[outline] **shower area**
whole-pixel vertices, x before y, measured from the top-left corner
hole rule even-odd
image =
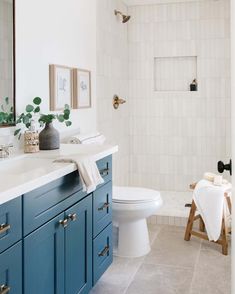
[[[97,103],[98,129],[107,137],[108,141],[119,145],[119,153],[114,156],[114,184],[136,186],[155,189],[161,192],[165,204],[157,216],[151,217],[150,222],[167,224],[184,225],[189,209],[184,207],[185,203],[190,203],[192,196],[188,185],[202,178],[204,172],[216,172],[218,160],[228,161],[231,156],[230,143],[230,32],[229,6],[230,0],[171,1],[148,1],[124,0],[99,0],[97,7]],[[128,101],[116,110],[113,108],[112,101],[114,95],[118,95]],[[197,91],[190,91],[190,85],[195,78],[198,84]],[[115,15],[115,10],[122,12],[124,16],[120,14]],[[130,19],[124,21],[124,17],[129,15]]]

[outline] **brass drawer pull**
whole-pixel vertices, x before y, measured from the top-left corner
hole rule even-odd
[[[98,208],[98,211],[103,211],[103,210],[108,208],[109,207],[109,203],[104,203],[102,207]]]
[[[102,257],[108,254],[109,252],[109,246],[107,246],[99,253],[99,257]]]
[[[10,289],[11,288],[4,285],[3,285],[1,286],[0,287],[0,294],[5,294],[9,293]]]
[[[67,218],[63,220],[61,220],[60,219],[59,224],[63,226],[65,229],[68,225],[68,219]],[[0,292],[0,294],[1,294],[1,293]]]
[[[103,176],[107,176],[109,173],[109,169],[107,168],[105,169],[100,170],[100,175]]]
[[[68,215],[68,219],[72,221],[76,221],[77,219],[77,215],[75,212],[74,214],[70,214]]]
[[[4,233],[11,228],[10,224],[1,224],[0,227],[0,234],[3,234]]]

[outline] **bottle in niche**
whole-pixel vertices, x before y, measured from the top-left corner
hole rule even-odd
[[[194,79],[190,85],[190,91],[197,91],[198,89],[198,84],[196,79]]]

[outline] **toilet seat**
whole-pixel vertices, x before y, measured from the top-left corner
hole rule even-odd
[[[113,201],[114,203],[125,204],[141,204],[159,201],[161,201],[161,197],[159,192],[158,191],[144,188],[136,187],[126,187],[114,186],[113,189]]]

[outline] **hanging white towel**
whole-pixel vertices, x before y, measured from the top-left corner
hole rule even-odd
[[[100,174],[99,170],[96,163],[92,158],[83,156],[79,156],[77,157],[72,157],[74,158],[67,157],[59,158],[55,160],[55,162],[74,163],[75,163],[79,173],[83,187],[83,191],[89,193],[93,192],[99,184],[105,183],[104,182],[104,181]]]
[[[101,134],[98,132],[93,132],[95,133],[85,134],[81,134],[75,135],[68,139],[68,143],[71,144],[87,144],[85,145],[92,144],[97,144],[102,145],[105,141],[106,140],[105,136]]]
[[[216,241],[220,238],[221,231],[223,212],[225,200],[224,193],[231,189],[231,184],[224,184],[220,186],[215,186],[210,181],[204,180],[200,180],[197,184],[194,190],[193,196],[193,200],[194,200],[198,210],[205,224],[206,230],[210,241]]]

